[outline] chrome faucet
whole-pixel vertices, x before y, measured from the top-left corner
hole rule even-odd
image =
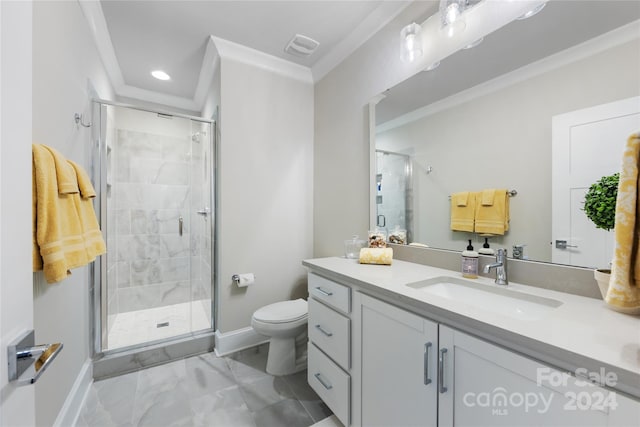
[[[483,270],[485,274],[489,273],[491,269],[496,269],[496,276],[495,283],[499,285],[508,285],[507,270],[507,250],[502,248],[497,250],[496,255],[496,262],[491,264],[486,265]]]

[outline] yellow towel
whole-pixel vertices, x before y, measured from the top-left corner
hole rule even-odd
[[[480,233],[487,233],[497,235],[504,235],[509,228],[509,198],[506,189],[490,189],[477,194],[479,199],[476,204],[475,223],[475,232]],[[493,200],[491,205],[485,205],[484,202],[489,200],[493,194]],[[485,192],[487,196],[485,199]]]
[[[392,265],[393,252],[393,248],[363,248],[360,250],[359,261],[360,264],[369,264],[388,265]]]
[[[33,251],[34,271],[43,270],[48,283],[61,281],[70,274],[69,270],[86,264],[100,252],[101,247],[97,240],[91,219],[87,220],[86,213],[80,214],[86,210],[81,201],[75,170],[66,160],[75,186],[75,193],[60,194],[57,178],[56,160],[50,149],[42,145],[34,144],[33,148],[33,219],[34,223],[33,236]],[[64,180],[68,184],[70,176],[63,176]],[[58,153],[58,165],[63,157]],[[87,226],[87,231],[82,227]]]
[[[56,177],[57,182],[56,183],[59,194],[71,194],[78,193],[79,190],[75,172],[65,158],[56,150],[47,146],[42,146],[50,152],[54,160]]]
[[[96,197],[96,192],[87,174],[84,169],[74,162],[69,160],[68,162],[73,168],[77,175],[78,185],[80,192],[80,197],[74,197],[79,218],[81,222],[83,231],[83,236],[87,250],[88,262],[94,261],[97,256],[106,252],[106,247],[93,207],[92,199]]]
[[[630,135],[623,156],[616,203],[615,226],[615,243],[611,277],[608,291],[605,300],[612,309],[632,314],[640,314],[640,244],[639,240],[640,222],[640,199],[639,195],[640,187],[639,179],[640,145],[640,133]]]
[[[474,228],[474,222],[476,198],[476,193],[462,192],[452,194],[451,199],[451,217],[450,226],[452,231],[462,231],[473,232]]]
[[[494,189],[486,189],[482,191],[482,199],[481,204],[484,206],[492,206],[494,202],[496,190]]]

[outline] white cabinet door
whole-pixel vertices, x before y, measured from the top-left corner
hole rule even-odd
[[[441,325],[439,337],[441,350],[447,349],[444,364],[443,384],[447,390],[439,395],[439,426],[580,426],[639,425],[637,402],[630,402],[612,392],[509,351]]]
[[[437,324],[378,300],[362,294],[360,298],[361,340],[360,362],[362,391],[361,396],[361,425],[366,426],[437,426],[437,362],[436,358],[438,333]]]

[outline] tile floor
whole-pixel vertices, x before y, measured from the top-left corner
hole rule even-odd
[[[305,371],[290,376],[274,377],[265,372],[268,344],[220,358],[213,353],[196,356],[113,378],[94,382],[85,401],[77,423],[77,427],[124,426],[145,426],[288,427],[304,427],[309,426],[331,415],[331,411],[308,385]]]
[[[211,324],[205,312],[202,301],[198,300],[188,303],[182,303],[147,309],[121,313],[117,314],[108,336],[107,346],[109,350],[171,337],[210,328]],[[158,323],[168,322],[169,326],[157,327]]]

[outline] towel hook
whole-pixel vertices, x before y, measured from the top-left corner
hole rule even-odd
[[[80,125],[86,128],[91,127],[92,123],[90,122],[86,124],[83,121],[83,115],[79,114],[80,113],[75,113],[74,118],[76,125]]]

